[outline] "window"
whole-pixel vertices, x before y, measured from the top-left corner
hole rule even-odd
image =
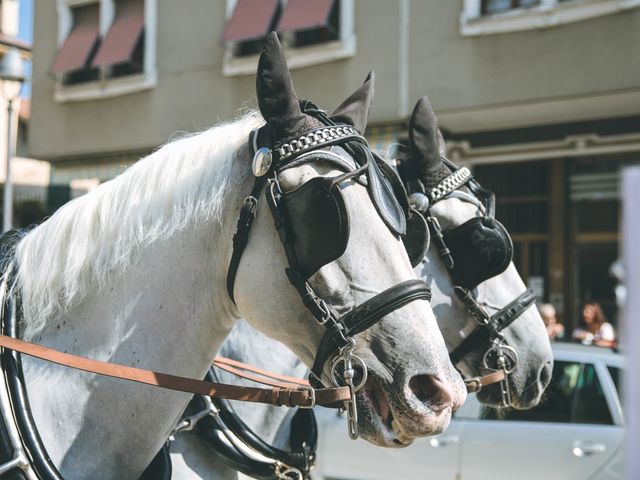
[[[536,292],[543,298],[547,298],[549,281],[548,272],[549,253],[548,248],[549,237],[550,167],[549,161],[534,161],[532,162],[510,163],[475,166],[473,173],[477,180],[486,188],[494,192],[496,196],[496,218],[505,225],[511,236],[514,246],[513,262],[520,274],[527,283],[532,277],[542,278],[543,292]]]
[[[640,0],[464,0],[462,12],[460,16],[460,33],[465,36],[483,35],[554,27],[565,24],[611,14],[639,7]]]
[[[569,423],[592,424],[613,424],[613,420],[594,366],[590,364],[583,364],[571,362],[555,361],[552,379],[541,404],[531,410],[510,410],[503,412],[484,406],[481,415],[482,419],[539,422]]]
[[[156,0],[58,0],[58,25],[59,47],[50,72],[56,77],[55,98],[59,101],[83,100],[124,94],[152,87],[156,84],[155,59],[155,24]]]
[[[84,5],[71,8],[72,28],[58,52],[51,70],[52,73],[61,75],[63,82],[69,84],[98,79],[98,70],[91,67],[91,63],[99,41],[99,4],[93,3],[88,5]]]
[[[289,34],[288,44],[294,47],[303,47],[312,45],[328,43],[339,39],[340,0],[314,0],[313,4],[305,0],[288,0],[282,16],[278,22],[277,31]]]
[[[227,21],[222,38],[225,49],[223,71],[224,75],[236,75],[254,73],[259,53],[266,35],[272,31],[277,31],[283,44],[287,49],[288,62],[290,69],[353,56],[355,52],[355,37],[353,21],[354,0],[227,0]]]
[[[539,4],[541,0],[482,0],[482,14],[485,15],[499,13],[507,11],[513,9],[533,6]]]
[[[104,68],[105,76],[112,77],[141,73],[143,69],[144,59],[144,5],[142,0],[116,0],[115,4],[116,8],[115,17],[95,56],[91,66],[98,68]]]
[[[622,398],[621,384],[622,380],[622,373],[620,368],[610,366],[607,367],[616,389],[619,398]]]

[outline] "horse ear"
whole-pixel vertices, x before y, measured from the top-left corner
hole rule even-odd
[[[441,129],[438,129],[438,136],[439,152],[440,156],[446,156],[446,143]]]
[[[441,136],[437,124],[437,120],[427,97],[423,96],[417,103],[412,114],[409,126],[409,136],[411,155],[415,160],[418,167],[419,177],[426,186],[430,186],[439,182],[449,174],[449,170],[444,164],[440,158],[440,140]]]
[[[439,158],[439,143],[437,121],[433,110],[427,97],[423,96],[417,103],[412,114],[409,126],[409,137],[411,149],[416,156],[426,159]]]
[[[298,97],[295,92],[282,47],[276,33],[272,32],[266,39],[258,63],[256,82],[256,90],[260,112],[267,123],[273,128],[275,138],[284,138],[304,130],[305,122],[304,116],[300,109]]]
[[[330,117],[338,123],[343,123],[351,125],[357,129],[360,134],[364,134],[371,106],[373,101],[374,91],[374,72],[370,71],[363,84],[340,105]]]

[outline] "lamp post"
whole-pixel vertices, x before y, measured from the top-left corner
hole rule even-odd
[[[13,123],[13,103],[18,97],[22,86],[25,80],[23,62],[19,52],[16,47],[11,47],[8,52],[4,55],[0,61],[0,93],[7,103],[7,112],[6,157],[5,180],[3,204],[3,233],[12,228],[13,194],[13,187],[11,179],[11,161],[14,155],[14,135],[12,127]]]

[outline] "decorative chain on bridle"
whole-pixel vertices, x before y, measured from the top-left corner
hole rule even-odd
[[[292,157],[333,143],[337,141],[347,141],[350,139],[363,139],[355,128],[350,126],[336,126],[334,127],[326,127],[317,129],[302,135],[286,143],[282,143],[276,144],[274,148],[278,152],[280,162],[284,162]]]

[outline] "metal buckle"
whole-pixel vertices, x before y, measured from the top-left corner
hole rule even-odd
[[[516,367],[518,360],[517,351],[512,347],[506,344],[502,335],[494,339],[493,346],[487,350],[483,357],[483,366],[488,370],[498,371],[501,370],[504,372],[504,379],[499,382],[501,397],[501,407],[507,407],[511,406],[511,399],[510,390],[508,382],[508,376]],[[489,366],[490,354],[496,352],[496,366]],[[511,363],[507,362],[511,359]]]
[[[356,343],[353,338],[349,337],[349,343],[340,349],[339,354],[334,360],[332,365],[331,376],[334,385],[338,386],[348,386],[350,390],[350,399],[344,402],[344,408],[347,414],[348,432],[350,438],[355,440],[359,437],[357,407],[356,402],[356,392],[363,387],[367,379],[367,371],[366,366],[360,358],[352,354],[353,350],[355,349]],[[362,378],[356,387],[353,382],[355,375],[354,360],[362,367]],[[339,364],[343,364],[342,377],[342,384],[337,377]]]
[[[304,476],[300,470],[294,467],[289,466],[277,460],[274,465],[274,475],[277,480],[304,480]]]
[[[190,416],[184,418],[175,426],[170,435],[171,436],[184,431],[189,431],[193,430],[199,421],[207,416],[211,416],[215,417],[219,415],[219,410],[213,403],[210,397],[206,396],[202,396],[205,406],[202,410]]]
[[[326,302],[322,299],[318,297],[313,297],[313,301],[322,312],[323,316],[321,320],[316,318],[317,323],[320,325],[324,325],[332,318],[332,314]]]
[[[315,389],[312,387],[307,387],[302,389],[302,390],[306,390],[310,392],[310,403],[307,405],[300,405],[299,408],[304,409],[313,409],[316,405],[316,396]]]
[[[464,382],[468,392],[476,393],[482,390],[482,383],[480,379],[480,377],[472,377],[474,378],[465,379]]]

